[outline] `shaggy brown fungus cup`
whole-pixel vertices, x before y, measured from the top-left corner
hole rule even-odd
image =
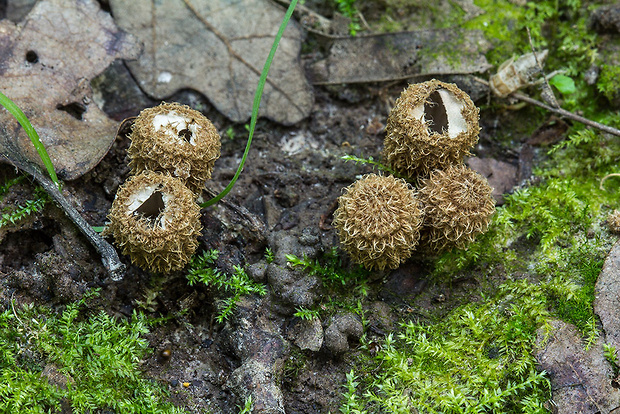
[[[454,85],[434,80],[422,83],[410,85],[400,96],[390,113],[387,123],[383,154],[387,164],[396,171],[410,178],[426,177],[434,169],[461,162],[478,139],[479,127],[479,112],[467,94]]]
[[[164,103],[156,107],[144,109],[137,118],[134,123],[131,136],[131,144],[128,150],[133,175],[145,170],[164,171],[183,180],[187,186],[197,195],[201,193],[206,180],[210,179],[215,161],[220,155],[220,137],[215,127],[203,114],[184,105],[173,103]]]
[[[369,174],[349,186],[338,200],[339,206],[334,214],[334,224],[338,232],[341,243],[354,261],[369,269],[376,268],[382,270],[387,267],[394,269],[410,257],[417,244],[423,214],[414,190],[403,179],[397,179],[392,176],[381,176],[374,174]]]
[[[419,191],[419,197],[425,209],[425,215],[423,232],[423,244],[432,251],[439,252],[450,247],[464,248],[469,243],[474,241],[476,236],[486,231],[495,211],[495,201],[492,195],[492,189],[484,177],[463,165],[455,165],[445,169],[433,171],[427,179],[422,180],[422,185]]]
[[[132,262],[145,269],[158,273],[168,272],[182,269],[189,261],[198,246],[197,239],[201,229],[200,218],[200,209],[193,194],[180,179],[164,174],[147,170],[135,176],[130,177],[119,189],[108,215],[109,222],[103,234],[113,234],[116,243],[124,253],[131,257]]]

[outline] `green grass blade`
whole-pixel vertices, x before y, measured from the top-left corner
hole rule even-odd
[[[223,191],[215,197],[200,205],[201,208],[206,208],[218,202],[231,191],[242,171],[250,148],[257,121],[259,108],[268,73],[276,51],[283,34],[291,17],[298,0],[292,0],[274,40],[273,44],[262,71],[258,84],[254,99],[248,139],[244,153],[234,177]]]
[[[61,186],[57,176],[52,162],[46,150],[37,133],[26,116],[20,108],[4,94],[0,91],[0,104],[3,106],[14,116],[24,129],[35,147],[52,180],[56,185]]]

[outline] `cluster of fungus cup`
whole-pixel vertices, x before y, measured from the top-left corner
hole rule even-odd
[[[212,122],[199,112],[187,106],[176,103],[164,103],[156,107],[144,109],[134,122],[130,138],[131,142],[128,152],[131,159],[130,165],[133,174],[146,170],[165,172],[183,180],[186,186],[199,196],[206,180],[210,179],[215,161],[220,155],[220,136]]]
[[[129,178],[119,189],[108,215],[109,222],[104,233],[113,235],[116,243],[122,250],[123,254],[129,255],[134,263],[141,267],[160,273],[168,272],[183,268],[198,246],[197,238],[201,231],[200,209],[191,190],[186,187],[181,180],[172,176],[152,171],[146,170]]]
[[[433,253],[438,253],[449,248],[465,248],[480,234],[486,231],[495,210],[495,202],[486,179],[464,165],[463,160],[478,140],[479,127],[478,122],[479,112],[467,94],[454,85],[433,80],[409,86],[401,95],[388,117],[383,155],[387,165],[406,179],[398,179],[391,176],[366,175],[346,189],[338,200],[339,206],[334,214],[334,223],[342,245],[354,261],[369,269],[396,268],[417,250]]]
[[[492,189],[488,184],[486,179],[476,172],[461,164],[447,167],[446,169],[433,171],[428,178],[423,179],[419,194],[420,200],[425,207],[425,215],[423,233],[424,245],[432,251],[438,252],[452,247],[464,248],[470,243],[474,241],[476,236],[486,231],[495,210],[495,202],[492,196]]]
[[[212,123],[201,113],[186,106],[174,103],[164,103],[156,107],[143,110],[135,121],[130,137],[131,142],[128,152],[132,174],[125,184],[120,187],[108,215],[109,222],[104,231],[105,235],[113,235],[116,243],[131,259],[133,263],[145,269],[158,273],[180,270],[189,262],[197,247],[201,228],[200,219],[200,208],[196,201],[205,183],[211,176],[214,163],[220,154],[220,137]]]
[[[335,212],[334,224],[337,229],[343,247],[355,261],[370,269],[376,268],[380,270],[387,268],[395,269],[411,256],[420,236],[419,230],[422,223],[422,209],[413,189],[405,180],[387,176],[368,174],[348,187],[339,199],[339,206]]]
[[[385,161],[392,169],[405,176],[413,178],[426,176],[435,169],[461,162],[478,140],[479,128],[479,111],[467,94],[454,85],[434,80],[426,82],[410,85],[397,100],[388,117],[383,155]]]

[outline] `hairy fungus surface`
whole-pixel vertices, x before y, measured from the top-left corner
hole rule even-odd
[[[354,261],[369,269],[376,268],[382,270],[386,268],[394,269],[410,257],[418,242],[423,213],[414,190],[403,180],[388,176],[369,174],[352,184],[339,199],[339,206],[334,214],[334,224],[337,229],[343,248],[347,251]]]
[[[607,218],[607,224],[610,231],[617,234],[620,234],[620,212],[619,210],[615,210],[609,214]]]
[[[474,241],[476,236],[486,231],[495,211],[495,202],[492,196],[492,189],[488,184],[486,179],[476,172],[461,164],[432,172],[428,178],[423,180],[419,195],[425,210],[425,215],[423,233],[424,242],[431,250],[436,252],[453,247],[463,248],[469,243]]]
[[[133,175],[145,170],[164,171],[183,180],[188,187],[197,195],[201,193],[206,180],[210,179],[215,161],[220,155],[221,141],[216,128],[203,114],[184,105],[173,103],[164,103],[159,106],[143,110],[135,121],[131,136],[131,144],[127,152],[131,158],[130,164]]]
[[[434,80],[422,83],[410,85],[401,95],[389,115],[386,128],[386,137],[384,143],[384,158],[389,166],[400,173],[411,178],[425,177],[434,169],[461,162],[464,156],[469,155],[469,150],[478,141],[479,125],[479,112],[467,94],[454,85]]]
[[[145,269],[159,273],[182,269],[188,262],[198,246],[197,239],[201,229],[200,218],[200,209],[193,194],[180,179],[164,174],[147,170],[135,176],[130,177],[119,189],[108,215],[109,222],[103,234],[113,234],[116,243],[124,253],[131,257],[132,262]]]

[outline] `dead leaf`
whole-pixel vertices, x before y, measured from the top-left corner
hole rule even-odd
[[[156,2],[149,0],[110,0],[116,21],[121,28],[136,35],[145,45],[144,53],[138,61],[129,63],[129,67],[144,91],[158,100],[166,98],[181,88],[193,88],[207,96],[218,110],[235,122],[243,122],[249,119],[257,83],[264,64],[284,15],[284,10],[265,0],[161,0]],[[298,122],[309,114],[313,103],[312,90],[305,77],[300,65],[299,56],[301,44],[299,27],[291,20],[276,53],[264,91],[261,107],[261,114],[277,122],[289,125]]]
[[[480,31],[467,31],[451,28],[453,29],[426,30],[342,38],[333,40],[328,57],[315,63],[312,68],[313,73],[312,80],[313,84],[328,84],[374,82],[401,79],[424,75],[441,75],[483,72],[491,68],[484,55],[491,47]]]
[[[620,390],[613,388],[611,383],[612,373],[611,366],[604,356],[604,348],[605,338],[601,336],[587,351],[583,347],[580,334],[575,327],[560,320],[549,320],[550,333],[544,327],[538,328],[535,352],[539,371],[545,370],[551,384],[553,400],[556,405],[558,413],[572,413],[593,414],[617,412],[619,406]]]
[[[114,140],[117,123],[109,119],[93,102],[89,80],[100,73],[115,59],[136,57],[140,50],[134,38],[118,30],[109,15],[101,10],[97,2],[93,0],[43,0],[38,3],[21,23],[17,25],[6,19],[0,22],[0,89],[20,107],[28,117],[40,136],[60,177],[67,180],[75,179],[94,167],[106,153]],[[28,137],[11,114],[2,108],[0,112],[0,122],[16,139],[15,149],[24,157],[41,165],[38,155]],[[10,161],[11,157],[6,147],[0,144],[0,154]]]

